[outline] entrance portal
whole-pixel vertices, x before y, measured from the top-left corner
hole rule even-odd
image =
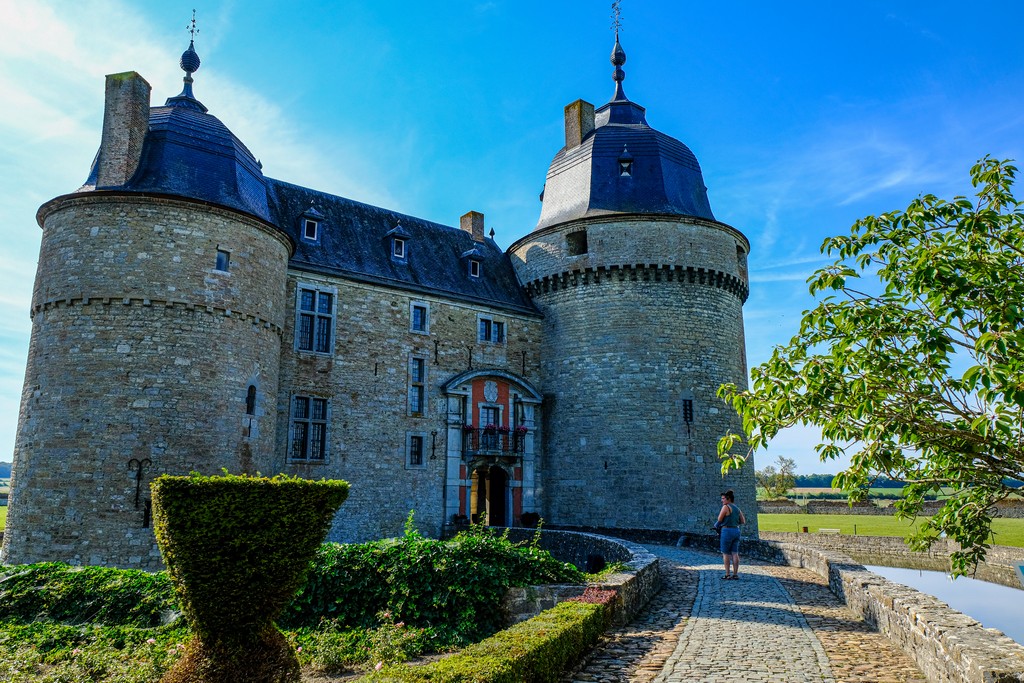
[[[471,518],[474,522],[481,523],[491,526],[508,526],[508,499],[509,493],[508,476],[504,469],[498,466],[483,466],[476,469],[472,476],[471,499]]]

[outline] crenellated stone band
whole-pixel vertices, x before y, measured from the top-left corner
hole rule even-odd
[[[737,276],[717,270],[687,266],[660,264],[614,264],[570,270],[536,279],[526,284],[527,293],[531,296],[537,296],[551,291],[612,281],[634,281],[677,282],[681,284],[696,284],[717,287],[735,295],[744,303],[749,295],[749,286]]]

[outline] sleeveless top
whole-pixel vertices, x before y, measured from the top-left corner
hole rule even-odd
[[[740,509],[734,504],[726,504],[730,511],[726,518],[723,521],[723,526],[727,528],[738,528],[740,524]]]

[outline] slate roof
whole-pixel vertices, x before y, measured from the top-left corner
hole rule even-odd
[[[644,107],[630,101],[623,91],[625,55],[617,31],[610,60],[614,67],[613,78],[616,84],[613,99],[595,111],[594,130],[588,133],[577,147],[560,149],[551,163],[542,197],[542,209],[537,229],[581,218],[614,214],[662,214],[699,217],[714,220],[699,164],[690,149],[679,141],[650,127],[646,120]],[[628,175],[620,172],[620,161],[631,162],[631,171]]]
[[[555,156],[548,171],[538,229],[575,219],[619,213],[683,215],[714,220],[699,164],[690,149],[681,142],[650,127],[646,121],[644,108],[627,100],[609,102],[595,112],[595,130],[588,134],[579,146],[567,150],[563,148]],[[619,175],[619,157],[630,158],[633,172],[628,176]]]
[[[133,177],[122,186],[97,188],[98,154],[83,189],[108,189],[160,193],[203,200],[246,212],[269,221],[265,184],[260,164],[242,142],[216,117],[207,113],[206,107],[192,97],[179,96],[168,99],[165,106],[151,107],[148,130],[143,143],[139,165]]]
[[[260,165],[248,149],[214,116],[184,106],[166,106],[151,108],[148,132],[143,147],[139,169],[128,184],[129,190],[162,192],[208,201],[241,210],[267,220],[269,216],[265,184]]]
[[[165,105],[150,108],[149,127],[143,143],[139,168],[124,186],[97,188],[98,156],[82,191],[100,189],[154,193],[197,199],[242,211],[272,223],[289,236],[296,246],[290,265],[295,268],[419,292],[450,297],[532,315],[540,315],[516,278],[511,261],[491,239],[476,243],[468,232],[392,211],[265,177],[260,163],[233,133],[192,95],[190,77],[182,94],[168,99]],[[304,239],[301,230],[304,216],[321,220],[320,238],[316,243]],[[393,237],[406,238],[407,258],[395,259],[391,257]],[[480,277],[469,276],[469,259],[481,261]]]
[[[438,294],[527,314],[539,314],[519,283],[509,258],[490,238],[477,243],[468,232],[397,212],[266,177],[267,194],[272,222],[290,236],[297,247],[290,264],[293,268],[430,294]],[[323,216],[317,243],[302,237],[302,219],[311,206]],[[391,238],[406,234],[406,259],[392,258]],[[469,276],[469,257],[481,260],[481,276],[476,279]]]

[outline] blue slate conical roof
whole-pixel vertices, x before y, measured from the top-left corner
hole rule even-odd
[[[584,137],[580,145],[561,149],[550,164],[542,197],[542,209],[537,229],[576,219],[615,214],[661,214],[689,216],[714,220],[699,164],[693,153],[685,144],[651,127],[646,120],[646,109],[626,98],[623,88],[625,55],[617,38],[611,57],[616,85],[613,99],[595,111],[595,129]]]

